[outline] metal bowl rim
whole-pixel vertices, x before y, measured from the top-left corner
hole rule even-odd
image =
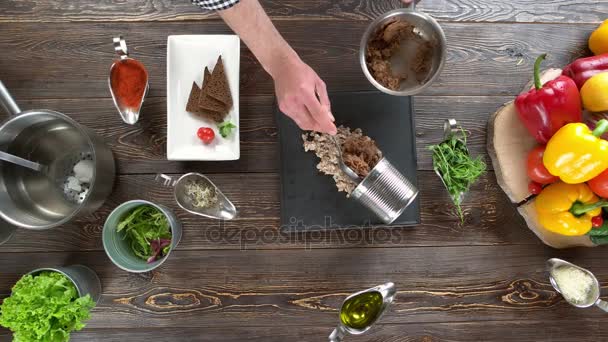
[[[409,96],[417,94],[429,87],[438,77],[441,73],[444,67],[446,58],[447,39],[443,30],[436,19],[425,13],[407,8],[401,8],[390,11],[375,19],[366,29],[360,43],[359,59],[362,70],[368,80],[379,90],[387,94],[397,96]],[[387,88],[380,84],[371,74],[368,69],[365,56],[367,48],[367,44],[371,35],[380,23],[388,19],[402,15],[415,16],[419,17],[426,21],[430,22],[432,26],[436,27],[438,32],[443,55],[437,68],[433,76],[423,84],[408,91],[395,91]]]
[[[61,274],[70,280],[77,290],[79,297],[85,296],[87,294],[83,294],[83,289],[79,285],[70,275],[63,271],[64,268],[68,268],[76,265],[69,265],[71,266],[53,267],[44,267],[35,269],[25,274],[26,275],[30,275],[34,276],[42,272],[46,271],[59,273]],[[101,285],[99,277],[95,274],[97,277],[100,287]],[[78,265],[85,267],[89,267],[82,265]],[[95,272],[89,268],[94,274]]]

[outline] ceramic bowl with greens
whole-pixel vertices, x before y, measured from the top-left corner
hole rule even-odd
[[[132,200],[119,205],[108,217],[104,225],[102,237],[105,252],[115,265],[124,270],[135,273],[148,272],[160,266],[167,258],[180,241],[182,233],[182,227],[175,214],[166,207],[143,200]]]

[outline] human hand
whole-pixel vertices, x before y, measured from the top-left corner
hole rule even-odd
[[[280,68],[272,73],[274,80],[277,99],[280,110],[292,119],[301,129],[315,131],[323,133],[336,134],[337,129],[334,123],[335,119],[331,113],[331,108],[325,84],[313,70],[296,56],[294,58],[286,59],[286,62],[281,64]]]

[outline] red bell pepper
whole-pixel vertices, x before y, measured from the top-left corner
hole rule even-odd
[[[563,75],[567,76],[573,79],[579,89],[581,88],[588,79],[597,74],[603,72],[608,72],[608,53],[601,55],[577,59],[563,69]]]
[[[582,105],[579,91],[575,83],[571,78],[562,75],[555,79],[548,82],[543,86],[540,79],[540,64],[546,57],[546,53],[537,58],[534,68],[534,80],[535,88],[526,93],[522,93],[516,98],[515,105],[520,119],[530,133],[540,144],[546,144],[549,140],[560,128],[569,123],[578,122],[582,122]]]

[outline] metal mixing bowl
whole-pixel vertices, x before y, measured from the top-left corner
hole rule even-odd
[[[447,50],[447,46],[445,34],[436,20],[427,14],[408,8],[403,8],[388,12],[373,21],[366,30],[361,41],[359,55],[360,63],[363,71],[368,80],[378,89],[383,92],[391,95],[402,96],[409,96],[417,94],[421,92],[431,85],[437,78],[441,72],[445,63]],[[397,91],[389,89],[376,81],[368,69],[366,61],[366,54],[368,43],[373,34],[387,23],[396,19],[398,19],[409,23],[415,27],[419,35],[426,40],[434,43],[433,59],[431,69],[426,79],[420,84],[416,84],[412,86],[401,84],[401,88]]]
[[[10,163],[0,162],[0,218],[15,226],[30,229],[48,229],[65,223],[78,216],[89,215],[100,207],[112,190],[115,173],[115,162],[110,148],[93,132],[62,113],[48,110],[35,110],[21,111],[0,81],[0,103],[11,117],[0,126],[0,150],[37,162],[48,167],[48,172],[38,172]],[[72,191],[66,184],[68,177],[73,176],[73,167],[82,160],[90,160],[92,165],[92,179],[79,191]]]

